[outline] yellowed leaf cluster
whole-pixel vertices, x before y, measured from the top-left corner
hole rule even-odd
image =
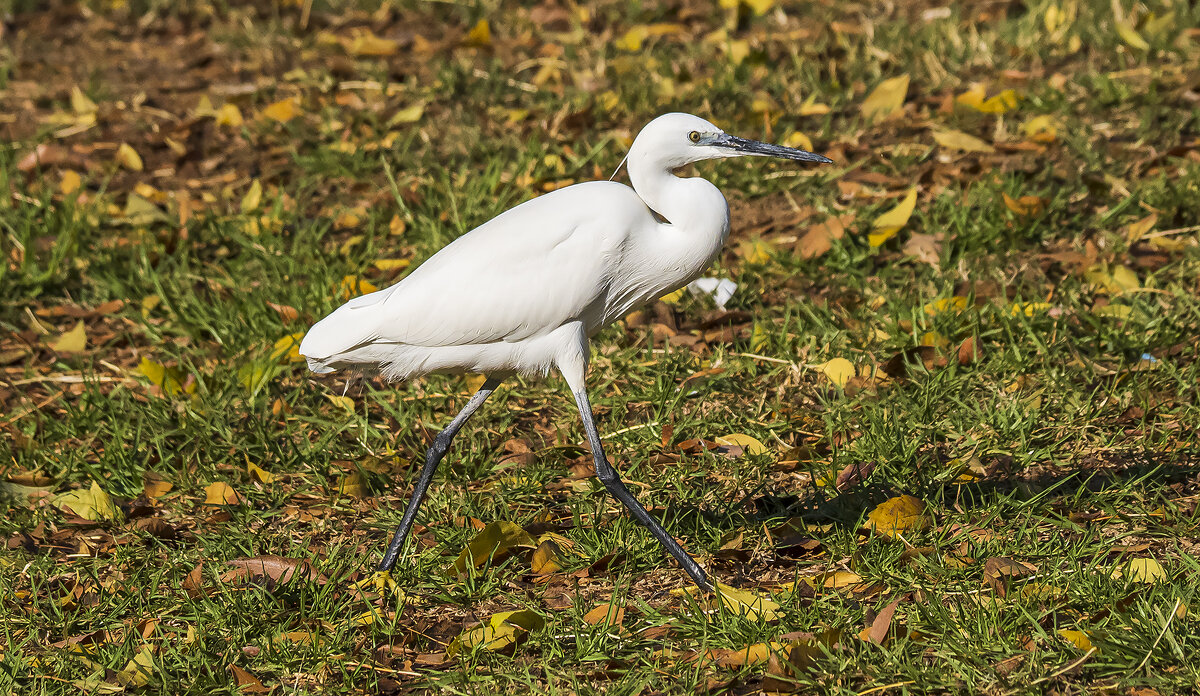
[[[195,393],[198,384],[193,380],[188,380],[186,374],[180,369],[176,367],[167,367],[160,363],[144,357],[136,369],[137,373],[149,379],[151,383],[159,388],[163,396],[171,397],[179,395],[189,396]]]
[[[499,651],[513,644],[525,633],[542,628],[545,623],[544,619],[534,611],[526,609],[502,612],[492,615],[480,626],[466,630],[453,640],[447,647],[445,654],[448,659],[453,658],[466,649],[477,648],[493,651]]]
[[[516,547],[536,548],[538,545],[531,535],[518,525],[508,521],[495,521],[485,526],[462,551],[449,570],[454,575],[464,574],[468,567],[479,567],[498,557],[502,557]]]

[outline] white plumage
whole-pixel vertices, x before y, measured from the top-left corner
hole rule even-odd
[[[510,374],[545,375],[553,366],[560,370],[584,412],[587,397],[584,388],[589,336],[643,303],[682,287],[699,275],[720,250],[729,232],[729,208],[721,192],[706,179],[677,177],[671,172],[688,163],[718,157],[762,155],[817,162],[830,161],[816,154],[732,137],[700,117],[676,113],[655,118],[636,137],[627,159],[631,187],[616,182],[589,182],[570,186],[520,204],[456,239],[391,287],[353,299],[314,325],[299,347],[314,372],[323,373],[343,368],[365,369],[398,380],[438,371],[486,373],[492,386]],[[432,448],[426,461],[429,478],[457,429],[492,390],[486,386],[446,431],[445,446]],[[381,570],[389,570],[424,491],[420,482]],[[583,416],[602,481],[610,467],[603,457],[588,407]],[[703,572],[673,541],[664,542],[698,583],[704,586]],[[651,530],[662,542],[661,528],[650,519]],[[631,502],[605,482],[628,506]]]

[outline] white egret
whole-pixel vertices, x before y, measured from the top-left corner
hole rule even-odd
[[[354,298],[312,326],[299,348],[315,373],[345,368],[370,371],[396,381],[434,372],[482,373],[488,379],[430,446],[412,497],[378,570],[390,571],[403,547],[425,493],[453,438],[506,376],[543,376],[556,367],[573,393],[588,438],[598,479],[654,536],[703,590],[712,589],[705,572],[634,498],[604,454],[585,387],[590,337],[638,306],[680,288],[696,278],[717,255],[730,231],[729,207],[719,188],[703,178],[680,178],[673,173],[682,166],[702,160],[755,155],[821,163],[832,161],[818,154],[731,136],[701,117],[674,112],[654,119],[636,137],[626,159],[632,187],[607,180],[572,185],[520,204],[451,242],[397,283],[385,289]]]

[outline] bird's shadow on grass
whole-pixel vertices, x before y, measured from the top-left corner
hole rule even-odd
[[[1083,461],[1072,467],[1037,466],[1018,470],[1003,460],[984,477],[967,483],[951,482],[917,484],[908,489],[870,478],[847,491],[831,493],[811,485],[797,492],[750,496],[722,511],[706,510],[694,507],[674,509],[675,517],[683,524],[704,523],[723,532],[795,518],[813,524],[857,529],[870,511],[889,498],[906,493],[911,494],[933,505],[935,510],[949,507],[965,513],[1004,502],[1053,507],[1067,501],[1077,501],[1082,493],[1094,494],[1151,483],[1180,497],[1200,494],[1200,458],[1186,454],[1145,452],[1117,454]]]

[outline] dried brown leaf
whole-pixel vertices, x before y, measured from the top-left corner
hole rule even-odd
[[[891,627],[895,612],[901,600],[897,599],[889,604],[875,617],[870,626],[865,632],[865,640],[882,645],[887,638],[889,630]]]
[[[236,665],[229,665],[229,669],[234,679],[240,693],[255,694],[269,693],[269,691],[256,676]]]
[[[876,462],[854,462],[843,468],[836,478],[835,483],[835,488],[840,492],[844,492],[858,485],[868,478],[876,467]]]
[[[194,598],[204,594],[202,570],[205,563],[201,562],[185,577],[182,583],[182,587],[189,596]]]
[[[624,605],[618,606],[611,602],[599,604],[585,614],[583,619],[587,624],[595,626],[597,625],[622,626],[625,616],[625,609]]]
[[[269,301],[265,304],[280,316],[284,323],[288,323],[295,320],[299,317],[299,313],[297,309],[288,305],[277,304]]]
[[[273,555],[264,555],[230,560],[226,564],[234,568],[221,576],[222,582],[265,584],[269,588],[288,583],[297,577],[313,581],[322,585],[328,583],[328,578],[318,573],[306,559],[290,558]]]
[[[957,349],[956,354],[957,360],[960,365],[968,365],[978,360],[981,354],[977,344],[977,340],[974,336],[964,339]]]

